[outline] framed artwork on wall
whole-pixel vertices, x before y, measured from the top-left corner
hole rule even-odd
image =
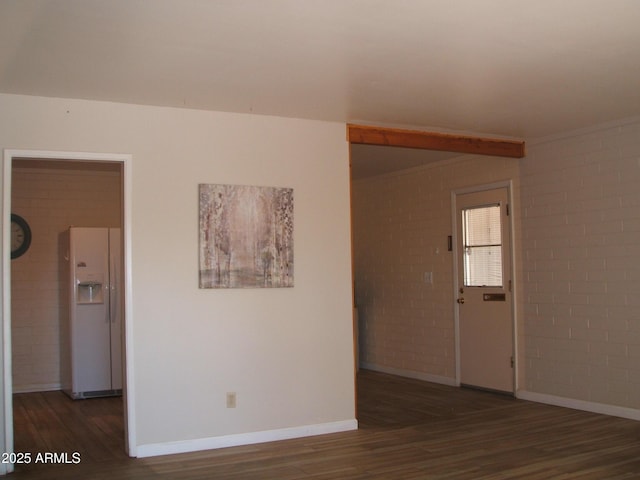
[[[211,288],[265,288],[294,287],[293,215],[293,188],[283,188],[211,184],[199,184],[199,287],[204,289]]]

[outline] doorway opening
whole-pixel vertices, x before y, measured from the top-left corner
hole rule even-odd
[[[354,299],[358,314],[359,365],[363,368],[453,386],[460,386],[459,344],[456,315],[456,296],[452,296],[454,281],[454,253],[451,193],[463,187],[501,181],[517,176],[517,161],[509,162],[497,157],[519,158],[524,156],[524,142],[372,127],[347,126],[351,149],[351,186]],[[386,171],[367,162],[375,158],[373,149],[384,153],[386,164],[395,164]],[[406,168],[394,168],[403,164],[404,157],[411,161]],[[373,172],[375,166],[376,174],[368,177],[365,168]],[[366,158],[355,158],[359,153],[366,153]],[[509,339],[509,347],[516,343]]]
[[[13,395],[28,395],[32,392],[55,392],[63,389],[64,369],[70,359],[66,320],[69,316],[68,285],[64,278],[64,260],[68,246],[63,237],[70,226],[116,226],[122,229],[121,243],[123,251],[124,307],[121,357],[124,375],[123,396],[116,399],[121,403],[113,411],[120,416],[121,436],[119,449],[135,457],[135,434],[132,420],[133,394],[129,380],[131,376],[131,340],[130,271],[130,155],[34,151],[5,151],[3,186],[6,200],[3,204],[3,225],[8,225],[11,214],[18,215],[28,223],[32,242],[21,257],[3,261],[3,277],[4,361],[5,440],[7,452],[12,452],[20,424],[14,423]],[[9,233],[4,229],[3,241],[6,246]],[[7,472],[14,470],[12,465],[8,465]],[[50,403],[57,404],[55,396]]]

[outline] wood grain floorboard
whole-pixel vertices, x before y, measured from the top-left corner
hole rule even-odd
[[[460,479],[487,480],[521,479],[534,480],[606,480],[640,479],[640,422],[523,401],[493,393],[450,387],[363,370],[358,375],[359,429],[355,431],[261,444],[141,459],[128,458],[125,454],[121,398],[72,401],[59,392],[15,395],[14,406],[16,451],[45,452],[80,452],[83,460],[77,465],[19,465],[9,479],[108,479],[261,480],[265,479],[294,480]]]

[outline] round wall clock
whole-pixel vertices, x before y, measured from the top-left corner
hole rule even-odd
[[[17,258],[24,254],[29,248],[31,241],[31,231],[27,222],[20,216],[15,214],[11,214],[11,259]]]

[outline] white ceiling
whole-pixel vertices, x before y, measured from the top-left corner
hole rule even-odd
[[[640,115],[640,0],[148,0],[0,0],[0,92],[100,100],[260,114],[471,133],[529,139]]]

